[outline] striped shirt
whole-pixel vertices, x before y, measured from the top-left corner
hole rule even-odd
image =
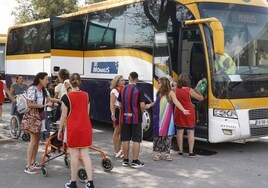
[[[137,86],[133,84],[128,84],[128,85],[124,87],[121,91],[119,95],[118,100],[121,104],[120,122],[123,124],[140,124],[142,121],[142,114],[141,110],[140,105],[141,102],[145,102],[145,98],[143,92],[137,88]]]

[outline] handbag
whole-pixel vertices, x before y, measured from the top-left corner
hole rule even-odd
[[[32,133],[40,133],[41,126],[41,122],[39,113],[38,109],[34,108],[32,108],[27,112],[25,113],[22,119],[21,126],[22,124],[22,130],[25,131]]]
[[[43,110],[39,112],[39,116],[41,121],[45,119],[45,114],[44,110]]]

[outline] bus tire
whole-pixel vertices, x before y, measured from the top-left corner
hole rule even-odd
[[[143,139],[146,140],[150,140],[148,141],[152,140],[153,136],[153,113],[152,109],[148,109],[144,111],[142,118],[142,123],[143,135]]]

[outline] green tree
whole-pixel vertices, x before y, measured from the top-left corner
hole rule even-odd
[[[85,4],[91,4],[101,2],[106,0],[85,0]]]
[[[12,15],[16,16],[15,17],[15,23],[17,24],[24,23],[37,20],[48,18],[52,16],[58,16],[60,15],[74,12],[78,10],[78,0],[16,0],[18,5],[16,6],[12,12]]]

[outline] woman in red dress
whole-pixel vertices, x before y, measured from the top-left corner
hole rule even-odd
[[[204,100],[204,97],[200,94],[191,88],[189,86],[189,78],[187,75],[181,74],[179,78],[176,90],[176,96],[178,100],[182,105],[184,108],[189,110],[191,114],[186,116],[182,113],[183,112],[176,107],[174,113],[174,122],[176,126],[177,132],[177,141],[179,148],[178,156],[179,155],[183,156],[183,140],[184,130],[188,131],[187,132],[188,137],[189,153],[189,157],[193,157],[196,155],[193,153],[194,143],[194,131],[196,122],[195,113],[195,108],[191,101],[191,97],[192,97],[200,101]]]
[[[66,142],[69,149],[70,154],[71,158],[71,181],[65,184],[65,188],[77,188],[76,181],[79,162],[79,155],[81,154],[88,179],[86,183],[86,188],[94,188],[92,177],[92,166],[91,159],[89,155],[89,148],[92,144],[92,127],[91,122],[89,116],[90,103],[89,102],[89,97],[87,93],[79,89],[81,82],[79,73],[73,73],[70,78],[70,82],[72,90],[66,94],[62,98],[62,111],[60,121],[60,125],[58,133],[58,139],[62,139],[63,134],[62,131],[65,124],[66,124]]]
[[[2,106],[5,100],[4,90],[6,93],[7,93],[10,99],[10,100],[15,101],[14,97],[10,94],[10,92],[6,86],[6,85],[2,80],[2,75],[0,75],[0,123],[2,120]]]

